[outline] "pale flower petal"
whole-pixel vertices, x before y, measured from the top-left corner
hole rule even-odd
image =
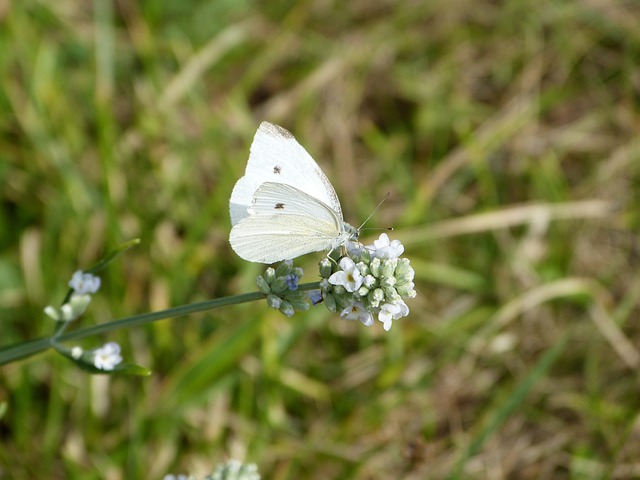
[[[404,247],[398,239],[391,241],[386,233],[382,233],[377,241],[375,240],[373,245],[367,247],[371,252],[371,256],[382,259],[389,259],[398,258],[404,251]]]
[[[109,342],[102,347],[94,351],[94,364],[96,368],[107,371],[113,370],[115,366],[122,362],[122,357],[120,354],[120,346],[114,342]]]
[[[360,302],[356,302],[350,306],[343,309],[341,313],[341,317],[347,320],[358,320],[366,326],[371,326],[374,322],[372,314],[365,309],[364,305]]]
[[[345,257],[340,260],[339,265],[342,270],[336,272],[329,277],[328,282],[334,285],[341,285],[349,292],[354,292],[359,289],[363,282],[363,278],[355,263],[349,257]]]
[[[408,315],[409,311],[408,307],[401,299],[395,303],[386,303],[381,306],[378,315],[378,319],[383,323],[385,331],[389,331],[391,327],[393,321]]]
[[[92,294],[96,293],[99,289],[101,284],[101,280],[99,277],[95,276],[90,273],[83,273],[80,269],[73,274],[72,279],[68,282],[69,287],[73,289],[75,293],[82,295],[83,294]]]

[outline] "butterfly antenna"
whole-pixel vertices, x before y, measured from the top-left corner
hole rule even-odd
[[[372,212],[365,220],[357,230],[359,233],[363,227],[370,219],[376,212],[385,201],[389,198],[391,192],[387,192],[387,193],[384,198],[383,198]],[[391,227],[385,227],[384,230],[392,231],[394,229]]]

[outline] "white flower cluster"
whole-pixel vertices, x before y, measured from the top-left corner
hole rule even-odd
[[[268,305],[272,308],[277,309],[286,316],[292,316],[295,311],[308,310],[309,305],[303,292],[298,291],[298,282],[303,274],[303,270],[298,267],[293,267],[293,260],[288,260],[283,262],[275,269],[271,267],[267,268],[264,275],[257,276],[257,285],[259,289],[266,297]]]
[[[404,251],[404,247],[399,240],[390,241],[388,234],[384,233],[372,245],[361,248],[353,245],[348,252],[349,256],[342,257],[337,265],[331,259],[325,258],[320,263],[322,297],[329,310],[339,312],[342,318],[350,320],[358,320],[367,326],[373,325],[375,315],[387,331],[391,328],[393,321],[408,315],[409,309],[403,298],[415,298],[414,281],[414,272],[408,259],[399,257]]]
[[[205,480],[260,480],[260,476],[256,465],[251,463],[245,464],[235,459],[231,459],[224,464],[218,465],[212,475],[206,477]]]
[[[251,463],[250,464],[246,464],[234,459],[230,459],[225,463],[217,466],[213,473],[204,477],[204,480],[260,480],[260,476],[256,465]],[[168,474],[164,476],[163,480],[197,480],[196,476],[181,474],[176,475],[172,474]]]
[[[85,273],[79,270],[73,274],[68,284],[72,291],[67,300],[61,307],[57,308],[50,305],[44,308],[45,314],[56,321],[68,322],[76,319],[81,315],[85,313],[91,301],[91,295],[96,293],[99,289],[101,284],[100,278],[89,273]]]

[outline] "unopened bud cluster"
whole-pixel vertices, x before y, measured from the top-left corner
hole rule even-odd
[[[259,480],[261,478],[256,465],[252,463],[246,464],[234,459],[231,459],[223,464],[217,466],[212,474],[205,476],[203,480]],[[176,475],[172,474],[168,474],[164,476],[163,480],[198,480],[196,476],[181,474]]]
[[[272,308],[277,309],[286,316],[292,316],[295,311],[309,310],[309,305],[307,298],[303,292],[298,291],[298,283],[303,274],[303,270],[298,267],[293,267],[293,261],[284,261],[275,269],[271,267],[267,268],[264,274],[257,277],[257,285],[260,291],[266,296],[267,304]]]

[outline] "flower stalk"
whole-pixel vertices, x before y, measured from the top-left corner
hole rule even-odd
[[[148,324],[157,321],[191,314],[228,306],[264,299],[265,295],[260,292],[253,292],[244,294],[203,301],[171,308],[164,310],[131,316],[120,319],[78,329],[55,337],[55,342],[68,342],[114,331],[123,328],[132,328]],[[20,359],[29,357],[45,351],[52,347],[52,337],[44,337],[0,348],[0,365],[4,365]],[[319,282],[298,285],[298,290],[305,291],[319,288]]]

